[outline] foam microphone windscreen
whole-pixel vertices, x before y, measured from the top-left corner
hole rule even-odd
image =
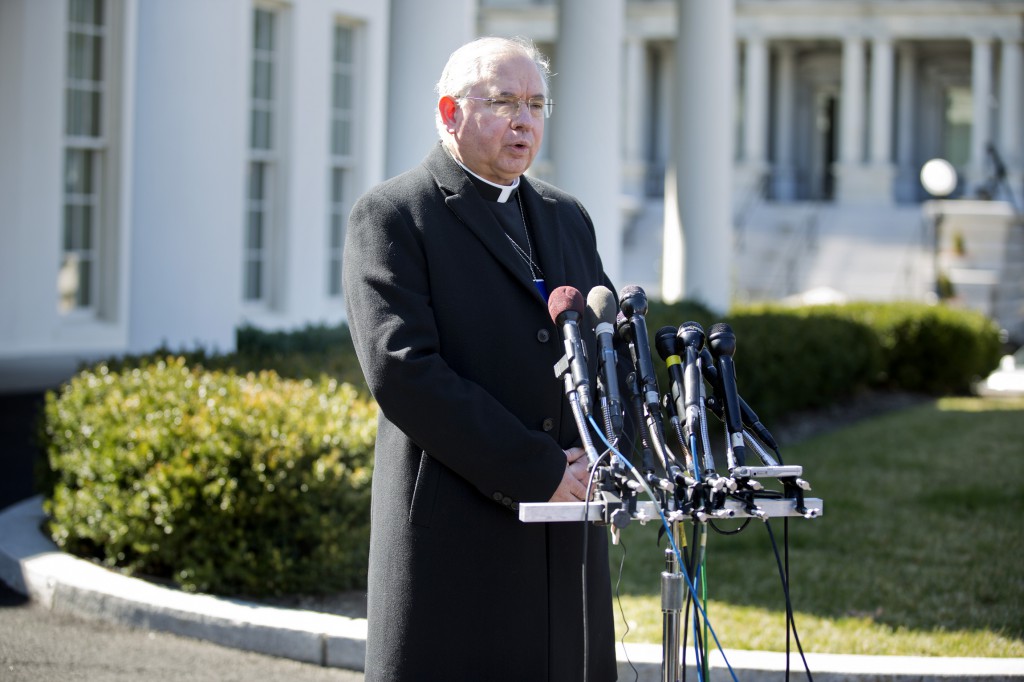
[[[561,286],[554,290],[549,297],[548,304],[549,315],[554,322],[558,324],[558,318],[565,313],[571,311],[576,313],[582,315],[584,311],[584,301],[582,295],[576,288],[569,286]]]
[[[613,292],[605,286],[598,286],[591,289],[587,297],[587,319],[591,327],[596,328],[599,323],[606,323],[614,326],[619,309]]]

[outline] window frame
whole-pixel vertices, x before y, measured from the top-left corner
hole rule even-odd
[[[358,103],[363,100],[360,75],[364,67],[363,50],[364,29],[359,22],[339,16],[332,25],[330,77],[330,109],[328,119],[328,156],[326,262],[326,294],[329,299],[339,300],[343,293],[341,272],[348,216],[354,202],[353,196],[359,184],[361,127]],[[348,32],[348,60],[339,60],[339,36],[342,31]],[[347,124],[347,147],[339,148],[337,135],[341,124]],[[348,81],[348,94],[342,95],[339,91],[340,80],[346,77]],[[343,100],[346,106],[339,106],[339,99]]]

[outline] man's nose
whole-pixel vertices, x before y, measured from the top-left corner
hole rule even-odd
[[[522,100],[518,100],[516,111],[512,118],[512,126],[517,128],[520,127],[532,127],[536,121],[531,113],[528,102]]]

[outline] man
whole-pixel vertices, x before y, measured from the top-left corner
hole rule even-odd
[[[538,152],[549,110],[546,60],[526,41],[484,37],[453,52],[438,84],[437,124],[441,142],[418,167],[372,189],[353,207],[345,249],[344,280],[349,323],[360,363],[380,410],[372,499],[366,680],[408,680],[554,682],[582,680],[585,666],[590,681],[616,680],[606,536],[602,529],[579,523],[521,523],[516,512],[520,502],[577,501],[586,497],[587,462],[563,387],[553,370],[565,347],[546,307],[547,292],[571,284],[585,296],[594,285],[612,286],[603,272],[590,217],[576,200],[553,186],[523,176]],[[588,598],[584,627],[583,578],[584,547]],[[582,330],[593,354],[593,331]]]

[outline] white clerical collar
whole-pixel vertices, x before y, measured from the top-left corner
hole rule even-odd
[[[452,158],[468,173],[482,182],[498,190],[499,194],[496,200],[499,203],[506,203],[520,184],[520,178],[517,176],[511,185],[500,185],[484,178],[475,173],[459,161],[460,160]]]

